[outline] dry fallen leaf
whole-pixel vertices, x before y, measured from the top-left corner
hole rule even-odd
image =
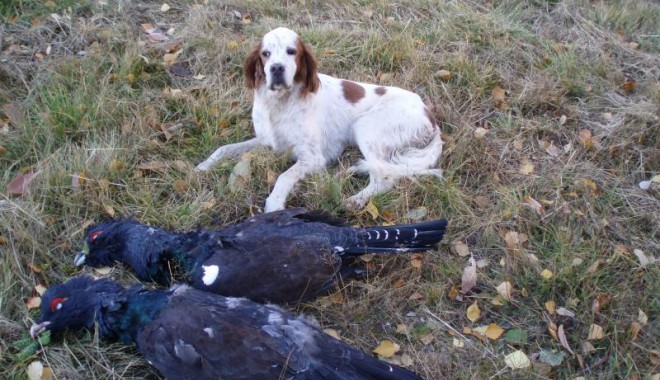
[[[477,302],[475,301],[474,303],[467,308],[466,315],[468,319],[472,322],[474,322],[480,318],[481,312]]]
[[[161,6],[160,10],[163,12],[167,12],[171,7],[167,3],[163,3]]]
[[[527,368],[531,366],[531,362],[529,358],[525,353],[520,350],[517,350],[505,356],[505,362],[507,366],[513,369],[522,369]]]
[[[540,274],[542,278],[548,280],[553,277],[553,272],[547,269],[544,269]]]
[[[20,196],[25,195],[30,185],[38,173],[28,173],[16,176],[9,184],[7,187],[7,194],[12,195],[18,195]]]
[[[637,85],[637,84],[635,81],[629,80],[622,85],[623,90],[627,93],[631,93],[632,92],[636,89]]]
[[[649,258],[645,255],[643,251],[639,249],[634,249],[633,251],[634,255],[638,258],[640,265],[643,268],[645,268],[650,262]]]
[[[553,338],[553,339],[558,340],[557,329],[558,331],[557,325],[553,322],[549,322],[547,326],[549,332]]]
[[[35,286],[35,290],[36,292],[39,296],[43,296],[43,295],[47,289],[43,285],[39,284]]]
[[[586,148],[590,148],[594,146],[594,142],[592,138],[592,134],[590,130],[586,129],[583,129],[579,132],[578,139],[582,145]]]
[[[389,340],[384,340],[375,348],[374,348],[372,352],[375,353],[381,357],[388,358],[392,357],[394,354],[400,350],[400,346],[397,344]]]
[[[638,335],[641,330],[642,326],[643,325],[638,322],[634,321],[631,324],[631,340],[634,341],[637,339]]]
[[[546,152],[547,153],[551,156],[554,157],[558,157],[560,153],[560,151],[558,147],[551,142],[550,142],[546,144],[544,143],[544,148]]]
[[[454,337],[453,339],[453,343],[452,343],[454,347],[460,348],[464,347],[465,344],[463,340],[460,340]]]
[[[504,281],[496,287],[496,289],[501,297],[509,302],[512,301],[512,295],[513,287],[511,283],[507,281]]]
[[[503,111],[505,111],[509,109],[510,108],[506,102],[506,91],[499,86],[495,86],[492,90],[493,104],[495,107]]]
[[[604,332],[602,327],[596,324],[591,324],[589,329],[588,340],[599,340],[604,338]]]
[[[407,335],[409,332],[408,326],[404,324],[398,324],[396,329],[396,333],[399,334],[403,334]]]
[[[339,332],[336,330],[335,329],[327,328],[328,329],[323,329],[323,333],[324,332],[328,335],[329,335],[338,340],[341,340]]]
[[[487,328],[485,331],[485,334],[489,339],[493,340],[497,340],[504,333],[505,329],[504,329],[497,324],[495,323],[491,323]]]
[[[548,312],[550,315],[554,315],[556,311],[556,303],[554,300],[550,300],[546,302],[545,303],[545,307]]]
[[[557,335],[562,346],[569,352],[573,355],[574,355],[574,353],[569,344],[565,334],[564,327],[563,325],[560,325],[557,330]]]
[[[102,276],[106,276],[107,275],[112,271],[112,267],[101,267],[97,268],[94,268],[94,272]]]
[[[449,81],[451,78],[451,74],[449,71],[445,70],[439,70],[434,73],[434,77],[438,78],[444,81]]]
[[[371,201],[369,201],[364,210],[365,211],[368,213],[369,213],[373,220],[376,220],[377,219],[379,215],[379,211],[376,205]]]
[[[459,256],[464,257],[470,255],[470,251],[468,245],[459,240],[455,240],[451,242],[450,250]]]
[[[26,370],[27,374],[27,378],[30,380],[42,380],[42,376],[44,372],[44,367],[41,361],[32,361],[28,366]]]
[[[474,132],[474,134],[475,138],[480,139],[481,139],[487,134],[488,130],[482,127],[478,127]]]
[[[471,257],[468,261],[468,265],[464,269],[462,277],[461,292],[462,294],[466,294],[472,289],[476,286],[477,280],[476,261]]]
[[[416,253],[410,256],[410,263],[412,267],[419,269],[423,268],[422,267],[422,265],[423,255],[420,253]]]
[[[497,306],[503,306],[504,304],[504,300],[502,296],[498,294],[491,300],[491,304]]]
[[[640,309],[638,309],[638,316],[637,321],[642,324],[644,325],[647,324],[648,320],[648,318],[645,312]]]
[[[537,214],[542,215],[544,211],[543,206],[536,200],[530,196],[525,196],[523,199],[523,206],[528,207],[536,212]]]
[[[459,297],[460,293],[459,287],[455,284],[452,284],[452,286],[448,293],[447,294],[447,298],[451,300],[455,300]]]
[[[425,345],[429,345],[434,339],[433,333],[431,332],[428,333],[420,336],[419,335],[418,339],[421,343]]]
[[[575,314],[571,311],[563,307],[559,307],[556,311],[558,315],[574,318],[575,316]]]
[[[529,175],[533,173],[534,169],[534,165],[528,160],[524,160],[521,164],[519,170],[520,173],[525,175]]]
[[[36,297],[32,297],[27,300],[26,302],[26,306],[28,310],[36,308],[39,308],[41,305],[41,301],[42,301],[41,297],[37,296]]]

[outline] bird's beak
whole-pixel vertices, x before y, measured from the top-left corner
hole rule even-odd
[[[30,329],[30,336],[34,339],[42,333],[51,322],[45,321],[44,322],[38,323],[33,324]]]
[[[74,265],[76,266],[80,266],[84,264],[85,262],[86,257],[86,253],[84,250],[77,253],[74,258]]]

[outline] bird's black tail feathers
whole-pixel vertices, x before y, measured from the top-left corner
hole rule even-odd
[[[357,241],[344,249],[340,254],[349,256],[360,255],[367,253],[408,253],[424,251],[435,248],[436,244],[442,240],[447,226],[447,219],[442,219],[413,224],[389,226],[371,227],[358,230]]]

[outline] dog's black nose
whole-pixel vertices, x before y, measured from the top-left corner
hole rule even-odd
[[[285,69],[284,65],[280,64],[272,64],[270,68],[270,72],[274,74],[283,74]]]

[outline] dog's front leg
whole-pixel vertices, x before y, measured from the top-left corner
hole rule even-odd
[[[237,143],[225,145],[220,147],[205,160],[196,167],[195,171],[204,171],[208,170],[219,161],[223,159],[229,159],[238,157],[243,154],[256,148],[261,145],[257,138],[253,138],[249,140]]]
[[[279,176],[270,195],[268,197],[266,201],[264,212],[270,212],[284,209],[287,196],[292,190],[296,184],[308,174],[320,171],[324,168],[324,163],[320,160],[317,162],[299,161]]]

